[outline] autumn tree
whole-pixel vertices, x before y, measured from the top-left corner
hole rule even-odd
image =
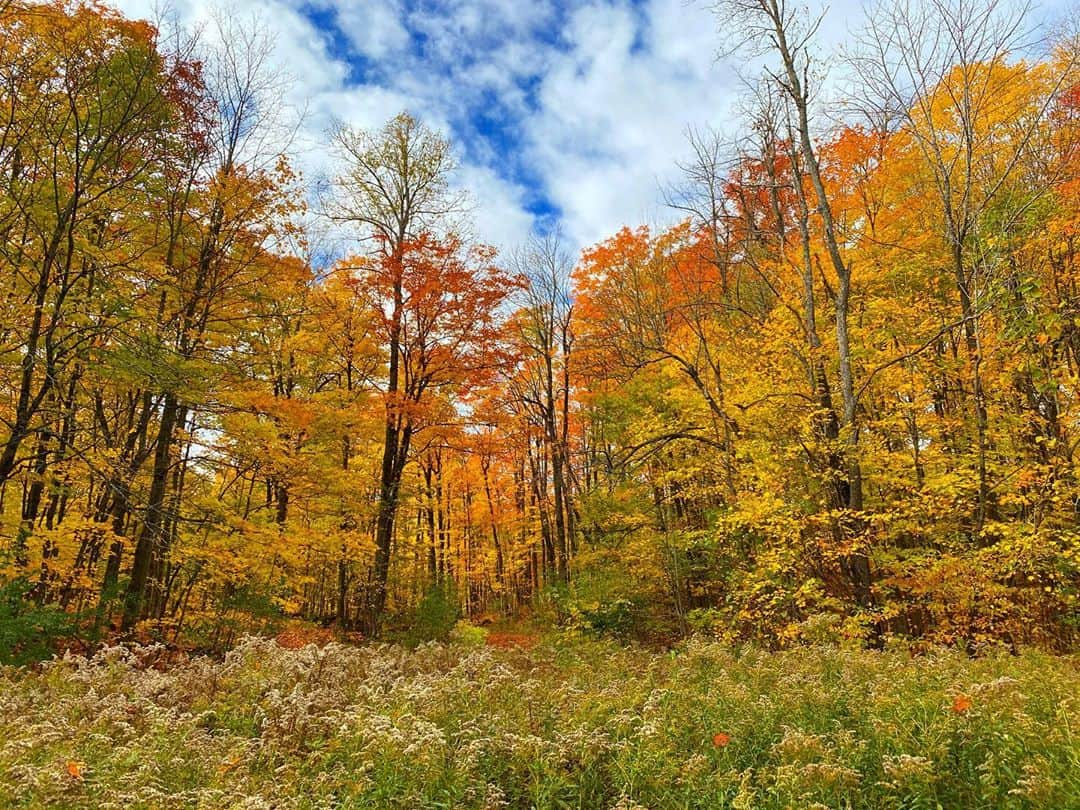
[[[540,427],[544,460],[535,470],[544,470],[544,476],[534,475],[545,538],[545,564],[552,567],[564,582],[569,576],[569,560],[575,541],[576,517],[573,496],[569,435],[571,392],[571,366],[574,343],[572,294],[570,288],[572,261],[555,235],[536,239],[517,250],[512,263],[517,274],[526,280],[513,321],[516,331],[515,337],[520,346],[519,364],[510,380],[511,389],[527,411],[533,414]],[[547,469],[551,479],[551,504],[548,500]]]
[[[942,2],[883,6],[872,11],[851,60],[861,86],[857,96],[860,110],[871,122],[910,142],[927,174],[927,185],[958,300],[968,363],[976,432],[978,496],[974,518],[975,532],[980,530],[995,508],[987,457],[993,444],[984,379],[984,342],[980,334],[988,299],[997,281],[998,269],[985,249],[987,219],[993,218],[997,227],[1008,228],[1054,184],[1045,178],[1021,191],[1010,182],[1021,170],[1027,156],[1045,146],[1046,123],[1060,93],[1069,89],[1076,78],[1076,54],[1066,57],[1053,76],[1036,76],[1022,66],[1008,64],[1015,51],[1025,48],[1032,33],[1022,8],[1000,2]],[[1023,85],[1034,80],[1038,89],[1030,93]]]
[[[5,11],[2,21],[6,52],[3,107],[8,110],[3,136],[5,194],[0,216],[4,272],[10,283],[0,354],[16,362],[5,363],[4,439],[0,453],[0,487],[21,465],[29,464],[40,482],[50,454],[64,454],[65,430],[55,430],[83,371],[89,347],[117,324],[112,317],[74,315],[80,299],[115,305],[126,295],[125,280],[138,269],[138,256],[117,249],[130,239],[130,219],[146,209],[140,186],[152,172],[158,130],[169,127],[175,115],[170,96],[183,86],[183,53],[168,61],[156,50],[153,29],[93,6],[19,5]],[[42,497],[37,486],[23,507],[24,536],[35,521]],[[31,437],[34,443],[29,455],[19,455]]]
[[[462,209],[463,199],[449,189],[449,177],[455,165],[449,142],[407,113],[401,113],[376,133],[340,127],[331,138],[346,169],[335,182],[335,195],[329,206],[329,215],[337,221],[355,226],[361,239],[374,241],[372,252],[381,266],[379,277],[385,281],[386,307],[389,313],[386,332],[387,370],[385,393],[386,416],[379,489],[379,505],[376,534],[375,586],[370,611],[376,621],[384,611],[391,550],[402,474],[407,459],[411,437],[401,395],[405,373],[402,366],[405,295],[406,250],[410,242],[447,226],[449,217]]]
[[[234,310],[275,267],[269,247],[288,226],[296,205],[285,194],[292,177],[286,162],[277,156],[265,136],[272,125],[270,97],[280,91],[281,80],[268,66],[270,44],[265,31],[223,18],[218,24],[218,43],[207,59],[206,120],[198,150],[182,144],[170,185],[162,238],[158,321],[165,327],[157,335],[157,348],[174,373],[161,395],[161,413],[144,516],[133,554],[132,571],[125,598],[124,625],[130,627],[149,610],[160,610],[159,596],[169,541],[164,531],[171,474],[176,470],[175,443],[178,432],[185,429],[197,403],[190,401],[191,373],[213,348],[215,333],[230,328]]]
[[[291,170],[289,130],[274,113],[285,89],[261,27],[221,17],[198,36],[134,21],[94,3],[0,1],[0,634],[63,630],[94,641],[113,635],[222,650],[246,633],[277,633],[286,622],[317,622],[338,632],[445,638],[459,619],[542,618],[580,632],[669,641],[696,631],[770,647],[895,636],[961,645],[973,653],[998,644],[1075,649],[1080,547],[1076,525],[1080,355],[1080,81],[1075,37],[1031,44],[1023,10],[992,2],[881,3],[843,62],[844,104],[827,105],[819,18],[780,0],[721,2],[725,30],[767,60],[728,134],[692,129],[680,181],[663,192],[677,222],[624,227],[573,257],[555,237],[535,236],[500,267],[493,249],[470,241],[450,143],[406,113],[371,131],[339,127],[329,135],[340,167],[317,223],[306,219],[304,180]],[[341,235],[356,239],[347,256],[324,246]]]
[[[845,477],[840,488],[841,508],[857,512],[863,509],[863,484],[857,446],[859,438],[856,387],[854,376],[849,319],[852,289],[852,268],[843,251],[831,201],[826,189],[820,159],[814,140],[816,134],[813,107],[817,88],[812,83],[815,77],[812,53],[814,36],[821,23],[821,17],[806,19],[802,8],[782,0],[726,0],[715,7],[720,16],[734,21],[737,42],[750,44],[775,56],[780,66],[769,74],[792,109],[793,130],[802,166],[812,191],[813,206],[819,219],[821,241],[836,279],[835,324],[842,413],[841,423],[847,444]],[[871,575],[868,555],[857,548],[844,562],[859,604],[869,606],[871,599]]]

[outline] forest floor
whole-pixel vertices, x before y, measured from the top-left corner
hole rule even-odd
[[[810,647],[774,653],[695,640],[667,653],[578,638],[544,638],[507,632],[489,635],[488,644],[425,644],[414,650],[388,645],[306,644],[249,638],[224,657],[169,658],[155,648],[108,648],[89,658],[69,657],[32,669],[0,668],[0,807],[502,808],[1080,808],[1080,659],[1033,652],[971,659],[957,651],[937,650],[913,657],[906,649],[882,652]]]

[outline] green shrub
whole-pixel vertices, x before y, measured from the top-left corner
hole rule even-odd
[[[635,606],[629,599],[616,599],[609,602],[601,603],[594,606],[579,608],[579,620],[585,629],[596,636],[623,639],[629,638],[635,626]]]
[[[687,628],[693,632],[709,636],[718,636],[725,627],[726,617],[723,612],[715,608],[696,608],[689,611],[686,616]]]
[[[449,635],[449,639],[456,644],[468,647],[474,647],[483,646],[489,632],[484,628],[472,624],[463,618],[457,621]]]
[[[0,664],[11,665],[23,665],[48,658],[54,653],[59,642],[74,635],[76,631],[75,617],[52,605],[40,605],[32,596],[33,585],[27,578],[18,578],[0,586]]]
[[[444,641],[448,639],[461,613],[456,591],[452,585],[433,585],[425,594],[417,606],[411,627],[408,633],[409,640],[418,643],[430,641]]]

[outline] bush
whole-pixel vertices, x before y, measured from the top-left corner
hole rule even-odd
[[[616,599],[609,602],[601,603],[594,606],[579,608],[579,622],[589,632],[599,637],[609,637],[621,639],[627,639],[635,628],[635,606],[629,599]]]
[[[488,634],[486,629],[472,624],[466,620],[462,619],[457,621],[449,635],[450,641],[466,647],[478,647],[484,645]]]
[[[696,608],[687,612],[686,621],[688,629],[693,632],[712,637],[719,637],[726,626],[727,617],[720,610],[713,608]]]
[[[411,627],[407,635],[410,642],[417,643],[432,641],[444,641],[448,639],[461,614],[456,592],[452,585],[433,585],[425,594],[417,606]]]
[[[0,665],[23,665],[48,658],[54,653],[59,642],[74,635],[76,631],[75,617],[52,605],[40,605],[32,597],[33,584],[27,578],[19,578],[0,586]]]

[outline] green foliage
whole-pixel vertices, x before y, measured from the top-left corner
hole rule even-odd
[[[543,618],[552,626],[558,626],[575,634],[583,633],[599,638],[604,637],[625,640],[636,639],[641,640],[650,636],[648,621],[650,616],[639,600],[631,598],[634,582],[618,569],[609,570],[606,566],[597,564],[594,557],[594,566],[587,569],[569,585],[549,586],[542,595],[541,604],[545,614]]]
[[[229,587],[214,606],[212,611],[191,616],[180,628],[177,620],[152,621],[147,623],[145,628],[149,637],[156,641],[169,642],[181,641],[185,647],[203,650],[220,650],[229,648],[239,638],[250,633],[269,634],[277,633],[283,625],[285,618],[279,605],[268,588],[257,584],[246,583],[236,587]]]
[[[33,584],[25,578],[18,578],[0,586],[0,665],[22,665],[46,659],[52,655],[60,641],[73,635],[76,629],[76,617],[53,605],[40,605],[32,597]]]
[[[451,585],[434,585],[428,589],[416,608],[406,637],[412,644],[430,641],[444,641],[449,638],[461,615],[461,611],[455,588]]]
[[[721,635],[726,616],[723,612],[715,608],[696,608],[688,612],[686,619],[688,628],[695,633],[707,636],[714,636]]]
[[[484,645],[488,635],[488,631],[484,628],[472,624],[466,620],[460,619],[455,624],[449,635],[449,639],[456,644],[459,644],[466,647],[480,647]]]
[[[579,607],[576,618],[578,625],[599,637],[628,638],[635,626],[635,606],[629,599],[616,599],[612,601]]]

